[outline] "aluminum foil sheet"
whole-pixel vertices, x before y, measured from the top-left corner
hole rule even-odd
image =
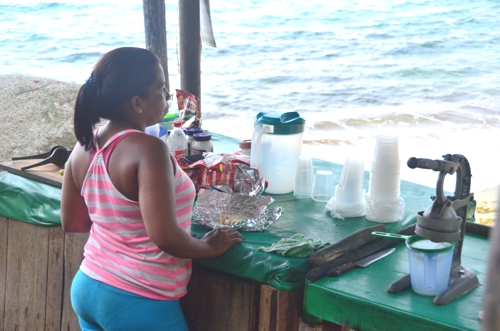
[[[266,180],[260,177],[259,170],[255,169],[243,164],[236,164],[235,166],[234,191],[245,195],[252,196],[256,196],[260,195],[265,191],[266,185]]]
[[[281,216],[284,210],[281,206],[270,209],[266,207],[275,200],[269,196],[246,196],[236,193],[226,193],[213,190],[204,190],[198,194],[196,205],[193,211],[193,221],[212,229],[229,226],[221,223],[220,222],[220,216],[223,212],[227,213],[252,216],[252,218],[239,222],[229,227],[241,231],[262,231],[269,226],[275,223]]]

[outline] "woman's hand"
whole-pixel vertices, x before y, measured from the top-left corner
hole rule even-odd
[[[232,246],[241,243],[243,239],[242,235],[236,230],[224,227],[213,230],[205,234],[201,240],[208,244],[213,252],[212,258],[218,256],[222,254]]]

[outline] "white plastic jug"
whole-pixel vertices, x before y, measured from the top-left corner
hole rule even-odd
[[[267,193],[276,194],[284,194],[293,192],[297,165],[299,156],[301,153],[305,120],[296,112],[275,113],[261,112],[255,116],[254,131],[252,136],[251,151],[251,167],[259,169],[260,175],[268,181]]]

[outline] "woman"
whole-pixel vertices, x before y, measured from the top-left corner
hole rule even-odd
[[[223,253],[233,245],[242,242],[242,237],[236,230],[220,229],[209,232],[200,240],[191,237],[190,230],[192,208],[195,196],[195,190],[192,182],[177,164],[162,140],[144,133],[146,127],[160,122],[168,111],[169,92],[165,87],[164,71],[157,57],[145,49],[127,47],[113,50],[103,56],[96,65],[90,77],[80,90],[75,103],[74,130],[78,141],[66,165],[62,188],[61,211],[62,227],[69,232],[91,232],[85,247],[84,259],[73,281],[71,292],[72,304],[83,330],[188,330],[178,300],[185,294],[191,271],[191,259],[214,257]],[[94,127],[102,118],[110,120],[94,132]]]

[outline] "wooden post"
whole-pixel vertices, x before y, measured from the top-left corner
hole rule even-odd
[[[166,32],[165,9],[165,0],[143,0],[144,22],[145,26],[146,48],[156,54],[160,58],[161,64],[164,70],[166,88],[170,91],[169,77],[168,72],[168,64],[167,49]]]
[[[490,330],[499,330],[500,326],[500,255],[500,214],[497,213],[496,220],[496,226],[493,228],[489,238],[490,243],[489,248],[487,262],[486,279],[482,311],[480,312],[481,330],[485,331]],[[500,208],[500,203],[496,206]]]
[[[180,45],[180,68],[181,88],[199,98],[198,106],[201,112],[201,49],[200,26],[200,11],[199,0],[180,0],[179,5]]]

